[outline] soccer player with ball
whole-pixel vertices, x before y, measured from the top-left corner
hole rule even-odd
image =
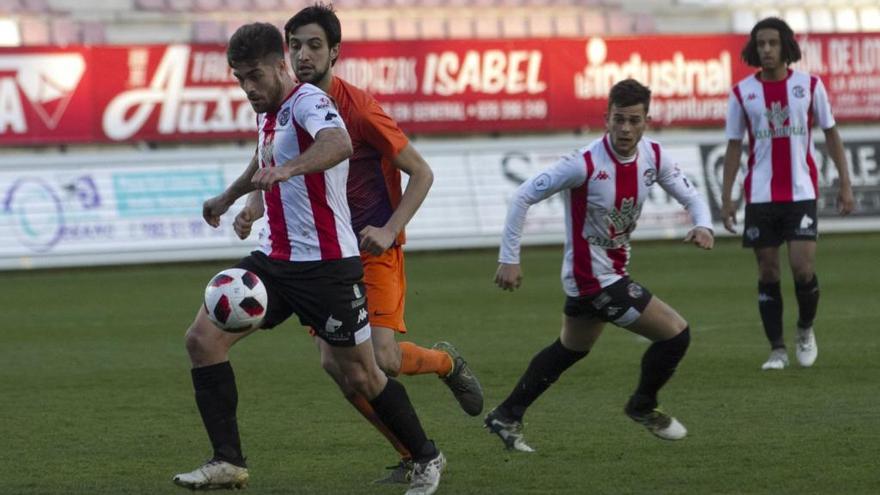
[[[485,417],[485,426],[500,437],[508,449],[529,452],[533,450],[522,437],[522,419],[528,407],[570,367],[586,356],[609,322],[653,341],[642,357],[639,383],[624,409],[628,416],[658,437],[669,440],[683,439],[688,431],[678,420],[658,408],[658,391],[671,377],[689,345],[690,334],[688,322],[668,305],[629,277],[627,266],[630,259],[630,238],[652,186],[658,184],[688,210],[695,226],[683,239],[705,249],[712,249],[714,242],[710,212],[704,200],[659,143],[642,137],[649,120],[650,90],[632,78],[616,83],[610,92],[606,117],[607,133],[601,138],[569,155],[526,181],[515,192],[507,214],[495,282],[503,290],[515,290],[521,285],[520,242],[529,206],[560,193],[565,203],[566,240],[562,276],[565,298],[560,337],[535,355],[508,397]]]
[[[269,304],[259,328],[273,328],[295,314],[325,342],[322,359],[337,367],[353,389],[367,399],[378,417],[412,454],[414,462],[435,474],[428,485],[413,483],[407,493],[417,495],[434,493],[446,458],[427,437],[403,386],[383,373],[376,363],[373,351],[357,239],[353,231],[346,196],[346,182],[352,147],[349,135],[332,99],[312,84],[294,84],[288,72],[282,35],[272,24],[256,23],[243,26],[232,35],[226,52],[229,65],[257,115],[259,134],[257,151],[246,170],[223,193],[206,201],[202,211],[207,222],[216,228],[220,217],[237,199],[256,189],[262,190],[268,222],[260,247],[235,266],[257,276],[265,286]],[[186,346],[191,362],[196,402],[213,448],[212,458],[198,469],[173,476],[174,484],[193,489],[238,488],[247,485],[248,473],[241,447],[236,417],[237,389],[228,354],[232,346],[258,329],[252,328],[234,333],[222,330],[212,322],[204,305],[186,333]],[[215,277],[211,284],[227,285]]]

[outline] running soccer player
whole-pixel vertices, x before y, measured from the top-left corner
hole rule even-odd
[[[565,204],[566,239],[561,280],[566,294],[561,334],[557,340],[536,354],[508,397],[485,417],[485,426],[500,437],[508,449],[526,452],[534,451],[523,438],[522,419],[527,409],[567,369],[586,356],[609,322],[653,341],[642,357],[640,382],[624,408],[626,414],[658,437],[669,440],[683,439],[688,431],[679,421],[658,408],[658,391],[670,378],[687,350],[690,339],[689,325],[676,311],[630,277],[626,269],[630,258],[630,237],[651,187],[657,183],[687,209],[696,225],[683,239],[704,249],[712,249],[714,242],[710,213],[703,198],[678,168],[659,143],[642,137],[649,119],[650,90],[634,79],[617,82],[610,91],[606,119],[607,134],[529,179],[517,189],[509,207],[502,240],[495,282],[501,289],[513,291],[521,286],[520,245],[525,219],[530,206],[560,192]]]
[[[369,403],[376,416],[411,453],[417,471],[424,475],[410,486],[409,495],[431,494],[437,489],[445,457],[427,437],[402,384],[384,374],[375,361],[362,281],[363,271],[346,197],[346,184],[352,148],[349,135],[332,99],[312,84],[293,84],[284,59],[284,40],[278,29],[270,24],[256,23],[243,26],[232,35],[226,52],[229,64],[257,115],[259,138],[256,154],[247,169],[223,193],[206,201],[202,211],[206,221],[214,227],[236,199],[256,189],[261,189],[269,222],[260,247],[236,265],[256,273],[268,287],[268,312],[261,328],[273,328],[295,314],[302,324],[311,326],[321,341],[322,361],[339,370],[346,383]],[[249,480],[237,425],[237,387],[228,354],[233,345],[256,330],[239,334],[225,333],[211,323],[203,306],[186,334],[186,346],[191,362],[196,402],[213,448],[213,456],[208,462],[193,471],[176,475],[173,483],[191,489],[242,488]]]
[[[760,70],[736,84],[731,91],[726,126],[727,146],[724,164],[721,215],[726,229],[735,234],[736,206],[732,200],[732,189],[741,162],[743,134],[749,133],[749,158],[744,182],[745,214],[742,245],[754,250],[758,268],[758,309],[771,350],[762,370],[782,370],[790,364],[783,336],[783,307],[780,281],[779,246],[786,242],[799,311],[796,336],[796,356],[800,366],[809,367],[816,361],[818,349],[813,326],[819,299],[819,286],[815,271],[816,244],[818,233],[817,203],[818,185],[812,130],[815,122],[824,131],[828,152],[838,172],[838,212],[845,216],[854,210],[854,202],[842,140],[837,130],[824,85],[817,76],[790,69],[789,65],[801,59],[801,52],[792,30],[782,19],[772,17],[761,20],[754,26],[741,55],[744,62]]]

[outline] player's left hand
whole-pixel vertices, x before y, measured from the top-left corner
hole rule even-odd
[[[840,215],[845,216],[853,212],[855,208],[854,196],[850,185],[845,187],[840,187],[838,192],[837,201],[837,207]]]
[[[290,170],[286,167],[280,166],[282,167],[268,167],[258,169],[252,177],[251,182],[254,187],[258,189],[267,191],[271,190],[274,184],[288,180],[290,177]]]
[[[692,243],[703,249],[709,250],[714,247],[714,236],[711,230],[704,227],[695,227],[685,236],[684,241],[686,243]]]
[[[359,247],[360,251],[365,251],[375,256],[380,255],[392,245],[396,236],[391,230],[385,227],[376,227],[367,225],[359,233],[361,239]]]

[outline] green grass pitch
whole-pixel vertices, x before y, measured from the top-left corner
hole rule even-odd
[[[791,369],[771,373],[758,371],[768,352],[756,308],[756,271],[751,253],[726,238],[711,253],[673,242],[635,242],[631,274],[688,319],[694,333],[689,353],[661,396],[661,403],[690,429],[689,438],[677,443],[659,441],[623,415],[622,408],[636,381],[639,359],[647,343],[611,325],[588,357],[566,373],[527,413],[525,434],[535,454],[510,453],[482,428],[481,418],[466,417],[442,383],[433,376],[402,377],[428,433],[450,460],[439,494],[871,494],[880,492],[880,361],[879,234],[824,236],[820,242],[817,267],[822,293],[816,328],[820,354],[813,369]],[[0,332],[0,493],[14,495],[59,494],[181,494],[169,481],[174,473],[193,469],[211,454],[193,399],[183,334],[200,302],[205,282],[228,262],[0,273],[3,321]],[[321,369],[313,342],[296,323],[247,338],[232,351],[240,395],[239,420],[251,472],[250,494],[403,494],[405,487],[368,485],[396,461],[393,449],[347,404]],[[524,287],[513,295],[494,288],[495,250],[409,254],[408,338],[424,346],[445,339],[456,344],[483,382],[487,411],[506,395],[534,353],[558,336],[563,298],[559,281],[560,247],[524,248]],[[796,308],[790,273],[783,277],[787,341],[792,349]]]

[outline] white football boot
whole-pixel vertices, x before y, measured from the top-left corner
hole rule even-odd
[[[438,451],[437,455],[432,459],[423,463],[414,462],[413,465],[412,479],[408,489],[404,495],[432,495],[437,491],[442,473],[446,466],[446,459],[442,452]]]
[[[811,367],[817,359],[818,351],[817,345],[814,332],[812,326],[807,328],[797,328],[796,351],[796,356],[799,363],[802,367]]]
[[[769,370],[781,370],[789,366],[789,361],[786,348],[778,348],[772,350],[766,362],[762,365],[761,369],[766,371]]]
[[[249,476],[247,468],[242,467],[220,460],[211,460],[200,467],[191,472],[178,474],[172,480],[176,485],[194,490],[235,489],[241,489],[247,486]]]

